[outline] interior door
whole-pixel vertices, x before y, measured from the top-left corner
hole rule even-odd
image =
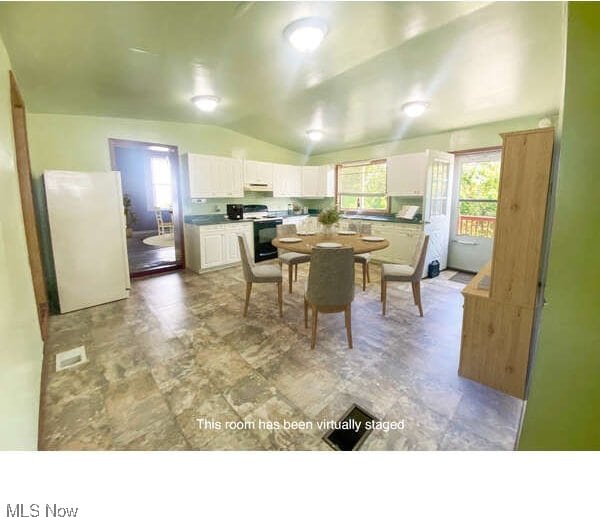
[[[495,224],[501,161],[501,149],[497,150],[457,155],[455,164],[456,171],[456,179],[453,189],[452,220],[451,225],[451,239],[449,249],[449,267],[461,270],[476,272],[492,258],[493,240]]]
[[[451,214],[451,190],[453,171],[454,155],[438,151],[429,151],[429,163],[428,167],[426,193],[424,205],[424,232],[430,236],[425,265],[424,274],[427,274],[427,265],[432,261],[437,259],[440,263],[440,269],[445,269],[447,265]]]

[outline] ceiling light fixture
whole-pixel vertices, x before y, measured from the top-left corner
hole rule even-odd
[[[324,133],[320,130],[316,129],[312,129],[307,131],[306,130],[306,134],[310,141],[317,142],[323,139]]]
[[[429,106],[428,102],[422,101],[414,101],[406,103],[402,106],[402,110],[408,117],[417,117],[423,114]]]
[[[192,97],[191,101],[201,110],[207,112],[213,112],[217,106],[220,101],[219,97],[208,95],[200,95]]]
[[[314,17],[307,17],[295,21],[289,24],[284,30],[284,35],[289,41],[292,46],[301,52],[312,52],[320,45],[327,33],[328,27],[324,20]]]

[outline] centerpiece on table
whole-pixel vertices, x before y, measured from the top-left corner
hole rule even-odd
[[[327,235],[333,235],[333,225],[339,222],[341,216],[341,212],[335,207],[331,207],[321,211],[318,217],[318,221],[323,225],[323,233]]]

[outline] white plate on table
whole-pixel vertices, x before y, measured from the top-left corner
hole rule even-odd
[[[285,243],[295,243],[302,242],[302,240],[301,238],[293,237],[283,237],[278,239],[280,240],[278,241]]]
[[[346,230],[341,230],[337,232],[340,235],[356,235],[357,233],[356,231]]]
[[[376,236],[363,236],[362,239],[363,241],[372,242],[380,242],[386,240],[382,237]]]
[[[338,248],[342,247],[342,244],[341,243],[333,242],[320,242],[315,245],[316,247],[325,248]]]

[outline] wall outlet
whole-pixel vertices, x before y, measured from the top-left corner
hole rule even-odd
[[[192,198],[191,201],[192,203],[197,204],[205,204],[207,203],[207,199],[205,198]]]

